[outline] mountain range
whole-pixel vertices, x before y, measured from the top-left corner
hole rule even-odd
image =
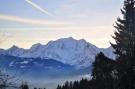
[[[20,48],[16,46],[15,45],[8,49],[0,49],[0,67],[5,68],[11,73],[14,74],[14,73],[19,76],[22,76],[22,78],[28,81],[32,81],[31,85],[32,83],[33,85],[33,81],[40,84],[46,82],[43,80],[47,80],[46,84],[47,86],[49,81],[49,86],[51,85],[55,85],[56,88],[57,84],[62,82],[63,81],[71,79],[72,80],[81,79],[80,76],[82,76],[82,77],[90,74],[91,73],[92,65],[95,59],[95,57],[99,52],[103,52],[106,56],[113,59],[115,58],[115,54],[113,53],[113,49],[112,47],[106,48],[99,48],[92,44],[88,42],[83,39],[77,40],[71,37],[67,38],[63,38],[53,41],[52,41],[49,42],[45,45],[38,43],[31,46],[32,47],[28,49]],[[53,81],[50,80],[52,79]],[[54,80],[55,78],[55,82]]]

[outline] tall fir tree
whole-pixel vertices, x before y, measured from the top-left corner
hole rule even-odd
[[[128,57],[126,58],[130,57],[134,57],[135,55],[135,0],[125,0],[124,2],[124,6],[122,10],[121,8],[121,12],[123,16],[122,20],[121,18],[118,18],[115,27],[114,25],[115,29],[116,27],[115,36],[113,36],[114,40],[115,38],[116,44],[111,44],[112,46],[115,50],[115,54],[117,54],[119,58],[120,57],[124,57],[122,58]]]
[[[113,36],[114,40],[115,38],[116,44],[111,44],[114,49],[115,49],[115,53],[117,56],[117,60],[116,60],[118,63],[117,68],[116,66],[118,73],[118,80],[119,80],[117,85],[117,89],[135,89],[135,0],[125,0],[124,2],[124,6],[122,10],[121,11],[121,12],[123,16],[123,18],[118,18],[115,27],[114,25],[115,29],[116,27],[115,36]]]

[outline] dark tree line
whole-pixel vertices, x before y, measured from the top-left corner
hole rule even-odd
[[[32,88],[29,88],[29,86],[27,82],[22,82],[22,83],[19,89],[30,89]],[[33,89],[47,89],[45,88],[39,88],[35,87]]]
[[[68,81],[62,86],[58,85],[56,89],[90,89],[90,81],[86,79],[83,79],[79,81],[69,82]]]
[[[71,83],[67,82],[62,86],[58,86],[57,89],[135,89],[135,0],[124,0],[124,6],[122,10],[121,8],[121,12],[123,16],[123,18],[118,18],[114,26],[116,30],[114,34],[116,35],[112,36],[115,40],[116,42],[115,44],[111,43],[111,44],[115,51],[114,52],[117,56],[115,60],[110,59],[106,57],[103,53],[99,53],[95,58],[95,62],[93,63],[92,78],[90,81],[86,80],[76,81],[70,84]]]
[[[58,85],[56,89],[116,89],[112,87],[114,86],[113,85],[117,79],[117,76],[115,75],[115,71],[111,71],[115,69],[114,65],[117,63],[115,61],[108,58],[102,53],[99,53],[96,57],[96,59],[94,63],[93,62],[93,67],[94,67],[92,71],[94,72],[92,72],[92,76],[93,76],[91,80],[85,79],[79,80],[81,81],[69,82],[68,81],[62,86]],[[109,87],[111,88],[108,88]]]

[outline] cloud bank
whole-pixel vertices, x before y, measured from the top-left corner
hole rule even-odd
[[[62,21],[58,21],[54,20],[56,21],[46,20],[39,20],[35,19],[23,18],[17,16],[13,16],[5,15],[0,14],[0,20],[10,21],[17,22],[25,24],[34,25],[48,26],[56,27],[59,26],[67,26],[71,24],[71,23],[66,22]]]

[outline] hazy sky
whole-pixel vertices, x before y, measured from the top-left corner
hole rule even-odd
[[[0,48],[8,48],[12,46],[12,45],[16,45],[20,47],[28,48],[33,44],[37,43],[41,43],[46,44],[48,41],[57,39],[62,38],[72,37],[76,39],[81,39],[83,38],[89,42],[94,44],[99,47],[108,47],[109,45],[109,41],[112,41],[111,36],[115,30],[112,25],[113,25],[116,20],[117,17],[120,16],[120,8],[122,8],[123,0],[0,0],[0,38],[5,40],[1,43],[0,44]]]

